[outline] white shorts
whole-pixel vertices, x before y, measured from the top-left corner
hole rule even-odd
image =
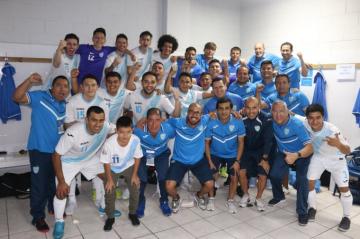
[[[94,158],[82,162],[70,163],[66,163],[62,162],[62,169],[65,181],[69,186],[72,180],[78,173],[82,173],[88,180],[90,180],[94,178],[99,174],[104,172],[104,168],[98,157],[94,157]]]
[[[348,187],[349,185],[349,173],[347,165],[347,162],[344,158],[343,160],[329,159],[313,156],[310,163],[308,170],[307,177],[310,180],[315,180],[320,179],[320,178],[325,169],[326,170],[331,173],[331,176],[334,180],[338,187]]]

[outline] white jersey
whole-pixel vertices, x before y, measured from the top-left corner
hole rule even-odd
[[[202,98],[199,102],[199,103],[203,109],[204,107],[211,98],[211,97],[209,98],[205,98],[207,99]],[[213,92],[212,91],[212,87],[210,87],[206,90],[204,90],[201,86],[199,91],[209,93]]]
[[[179,100],[181,104],[181,112],[180,117],[186,117],[189,106],[193,103],[198,103],[201,99],[202,101],[202,93],[203,92],[191,89],[190,89],[186,92],[188,93],[184,93],[179,90],[179,88],[173,87],[174,90],[178,92],[179,98]],[[171,101],[174,105],[175,104],[174,97],[171,96]]]
[[[131,91],[130,91],[126,89],[119,89],[117,94],[114,96],[110,95],[105,89],[98,89],[98,90],[97,94],[102,98],[103,98],[106,103],[108,107],[109,113],[109,122],[113,123],[115,124],[117,120],[123,113],[123,107],[125,100],[127,96]]]
[[[80,55],[78,54],[73,55],[75,56],[69,57],[64,52],[61,56],[61,60],[60,64],[57,68],[52,65],[49,73],[47,77],[47,83],[44,84],[46,90],[51,88],[53,79],[57,76],[62,75],[66,76],[69,81],[69,85],[71,90],[71,70],[76,69],[79,67],[80,59]]]
[[[121,81],[122,83],[120,87],[122,88],[126,85],[128,77],[127,68],[128,65],[132,66],[134,62],[133,62],[128,54],[125,54],[121,55],[116,51],[108,55],[106,61],[104,69],[104,71],[101,83],[101,87],[104,88],[105,88],[105,69],[111,66],[114,61],[116,57],[120,57],[120,64],[116,66],[113,70],[115,72],[119,73],[121,77]]]
[[[105,114],[105,120],[109,120],[109,111],[105,101],[101,97],[96,94],[96,95],[93,100],[89,101],[86,101],[83,97],[83,93],[79,93],[71,97],[66,105],[66,114],[65,123],[71,123],[75,121],[82,122],[83,122],[85,117],[86,117],[86,113],[89,107],[94,106],[98,106],[102,108],[104,110]]]
[[[143,157],[143,153],[141,147],[140,140],[137,136],[133,135],[131,137],[128,144],[125,146],[120,146],[117,140],[118,135],[116,134],[107,139],[105,142],[100,155],[100,162],[107,164],[111,164],[111,170],[115,173],[120,173],[133,165],[134,165],[134,158],[139,159]]]
[[[131,52],[135,55],[137,60],[136,61],[141,64],[141,67],[136,75],[140,80],[142,76],[142,75],[150,69],[153,52],[152,48],[148,48],[146,53],[144,54],[141,52],[139,47],[137,47],[131,50]],[[128,61],[128,66],[130,66],[134,64],[130,61],[129,63]]]
[[[108,134],[115,132],[115,125],[105,122],[103,128],[99,133],[95,134],[89,134],[87,128],[86,124],[83,122],[79,122],[70,127],[66,131],[61,137],[55,149],[56,152],[61,155],[61,161],[64,163],[76,163],[91,159],[99,150],[102,146],[106,139]]]
[[[169,73],[172,66],[177,66],[177,62],[176,61],[174,62],[171,61],[171,56],[170,56],[166,58],[165,59],[160,56],[160,52],[157,52],[153,54],[152,59],[152,64],[154,64],[156,62],[161,62],[163,64],[164,68],[164,76],[168,76]]]
[[[147,111],[151,108],[155,107],[161,109],[159,110],[164,111],[169,114],[172,114],[174,110],[174,107],[166,96],[162,95],[157,95],[155,91],[149,98],[146,98],[142,95],[141,90],[137,90],[135,91],[130,93],[126,98],[124,105],[124,109],[126,109],[133,112],[133,119],[134,123],[136,123],[142,118],[146,117]]]

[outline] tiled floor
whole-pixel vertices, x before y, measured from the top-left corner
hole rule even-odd
[[[267,208],[266,212],[260,213],[253,207],[239,208],[237,214],[229,214],[224,204],[227,193],[227,188],[222,188],[218,190],[216,201],[216,212],[203,211],[198,208],[182,208],[178,213],[166,218],[162,215],[158,206],[158,198],[153,195],[155,188],[152,184],[147,189],[147,201],[145,215],[139,227],[133,227],[126,216],[128,203],[122,200],[118,200],[116,205],[124,213],[115,223],[112,232],[106,232],[102,230],[104,219],[99,216],[90,197],[90,183],[85,182],[82,187],[81,194],[78,198],[79,207],[74,215],[66,218],[65,233],[65,238],[79,239],[84,238],[105,239],[118,238],[163,238],[167,239],[186,238],[214,238],[218,239],[235,238],[285,238],[295,239],[300,238],[323,238],[327,239],[360,238],[360,206],[352,206],[352,223],[351,228],[347,233],[342,233],[337,230],[337,225],[341,218],[342,209],[338,198],[334,197],[327,190],[317,195],[318,209],[317,220],[304,227],[298,226],[295,211],[295,205],[296,191],[292,190],[285,203],[280,207]],[[29,201],[12,198],[0,199],[0,239],[9,238],[13,239],[17,238],[22,239],[52,238],[51,233],[45,234],[38,233],[30,223],[31,218],[29,214]],[[191,194],[182,189],[181,194],[183,199],[191,199]],[[271,191],[266,191],[264,197],[267,202],[271,197]],[[48,216],[47,220],[52,227],[53,216]]]

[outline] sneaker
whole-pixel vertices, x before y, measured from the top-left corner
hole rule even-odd
[[[236,194],[237,192],[237,194],[240,198],[243,197],[244,193],[241,187],[242,186],[237,186]]]
[[[315,221],[316,209],[312,208],[309,208],[308,213],[308,221],[312,222]]]
[[[56,239],[61,239],[63,237],[64,233],[64,225],[65,225],[64,221],[57,221],[54,226],[53,234],[53,238]]]
[[[255,177],[251,177],[249,181],[249,188],[255,188],[256,186],[257,178]]]
[[[208,200],[208,202],[206,206],[207,211],[215,211],[215,205],[214,203],[215,199],[214,197],[210,197]]]
[[[171,208],[173,213],[177,213],[179,211],[181,203],[181,200],[179,196],[178,199],[173,199],[171,203]]]
[[[286,201],[285,198],[280,200],[274,198],[272,199],[268,202],[269,207],[270,206],[275,206],[280,204]]]
[[[234,200],[233,199],[229,199],[228,201],[227,199],[226,206],[228,208],[228,212],[232,214],[236,214],[237,213],[237,209],[234,203]]]
[[[171,214],[171,210],[168,204],[168,201],[163,201],[161,202],[160,203],[160,208],[164,216],[170,216]]]
[[[47,223],[45,222],[44,218],[41,218],[37,220],[32,222],[32,224],[36,227],[37,231],[45,233],[49,231],[49,227]]]
[[[244,194],[239,203],[239,206],[243,208],[247,207],[250,202],[250,199],[249,194]]]
[[[351,222],[349,218],[347,217],[343,217],[338,227],[338,231],[339,230],[343,232],[345,232],[349,230]]]
[[[144,213],[146,202],[145,200],[140,200],[142,201],[139,201],[138,207],[136,211],[136,213],[138,217],[139,218],[140,218],[144,217]]]
[[[100,215],[100,216],[104,216],[105,214],[105,209],[101,207],[100,208],[99,206],[98,211]],[[114,210],[113,216],[115,217],[119,217],[121,216],[121,212],[118,210]]]
[[[261,212],[265,211],[265,203],[260,199],[255,199],[255,203],[254,203],[257,208],[257,210]]]
[[[267,191],[268,190],[272,190],[272,185],[270,179],[267,179],[266,186]]]
[[[126,200],[128,200],[130,196],[130,193],[127,187],[123,192],[121,196],[121,199]]]
[[[306,226],[308,222],[308,216],[307,214],[305,215],[299,215],[298,218],[298,224],[301,226]]]
[[[105,224],[103,228],[104,231],[111,231],[112,229],[112,225],[114,224],[115,220],[114,218],[108,218],[105,222]]]
[[[194,198],[194,200],[196,204],[200,209],[205,210],[206,210],[206,206],[207,207],[205,199],[203,197],[199,197],[197,193],[195,193]]]
[[[140,225],[140,222],[136,214],[130,214],[128,215],[131,222],[133,226],[137,226]]]
[[[283,192],[285,195],[289,195],[290,193],[290,192],[289,188],[287,188],[283,186],[282,187]]]

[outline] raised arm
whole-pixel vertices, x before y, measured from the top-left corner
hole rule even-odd
[[[12,99],[16,102],[22,104],[28,104],[29,102],[27,97],[26,94],[33,85],[38,85],[42,84],[42,80],[40,75],[37,73],[32,73],[29,77],[22,82],[15,90],[14,95],[13,93]]]
[[[308,69],[303,59],[303,56],[301,52],[298,52],[297,55],[300,61],[301,65],[301,75],[304,77],[306,77],[308,73]]]
[[[58,68],[60,66],[61,62],[61,56],[64,52],[64,48],[65,49],[67,43],[66,40],[60,40],[59,44],[56,50],[55,54],[53,58],[52,65],[56,68]]]

